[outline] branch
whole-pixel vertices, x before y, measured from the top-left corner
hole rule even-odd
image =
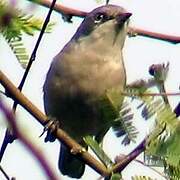
[[[175,107],[174,112],[176,115],[176,117],[179,117],[180,115],[180,103],[177,103],[179,104]]]
[[[87,12],[78,10],[64,6],[59,3],[56,3],[54,7],[54,10],[59,13],[64,15],[68,15],[84,18],[87,14]],[[36,0],[32,2],[37,3],[38,3],[38,4],[48,8],[50,8],[52,2],[49,0]],[[31,0],[27,0],[31,2],[33,1]]]
[[[29,72],[33,62],[35,61],[37,51],[40,44],[42,38],[45,32],[47,26],[49,22],[51,14],[56,3],[56,0],[53,0],[50,5],[50,8],[46,18],[44,22],[38,38],[32,53],[30,58],[26,69],[23,76],[21,81],[18,87],[19,90],[21,91],[23,87]],[[15,111],[17,106],[17,102],[15,101],[14,100],[13,109]]]
[[[154,32],[146,30],[144,30],[139,28],[133,27],[129,27],[129,34],[133,34],[132,35],[134,34],[135,36],[138,35],[147,37],[154,38],[156,39],[165,41],[176,44],[179,43],[180,43],[180,36],[176,36],[165,34]]]
[[[165,41],[176,44],[176,43],[180,43],[180,36],[176,36],[165,34],[149,31],[134,27],[129,27],[129,34],[130,36],[134,36],[138,35],[148,37]],[[63,15],[67,15],[71,17],[74,16],[78,17],[83,18],[87,15],[88,12],[78,10],[64,6],[57,2],[54,8],[55,11]],[[49,0],[39,0],[37,1],[32,1],[39,4],[48,8],[50,8],[51,4],[51,1]],[[33,2],[31,1],[33,0],[27,0],[29,1]]]
[[[164,92],[160,93],[135,93],[125,92],[120,93],[125,96],[131,96],[129,97],[135,96],[139,97],[146,96],[180,96],[180,92],[176,92],[168,93]]]
[[[12,180],[12,177],[11,179],[0,164],[0,170],[6,179],[7,180]]]
[[[49,178],[49,180],[56,180],[60,179],[56,177],[51,168],[48,164],[48,163],[42,155],[41,151],[36,147],[24,136],[23,135],[19,129],[16,124],[16,120],[13,112],[8,109],[0,99],[0,108],[6,117],[9,123],[12,127],[14,133],[18,138],[31,152],[38,160],[43,168],[44,171]]]
[[[48,117],[45,115],[22,94],[0,70],[0,82],[4,87],[6,90],[8,94],[12,98],[16,101],[28,111],[32,116],[36,118],[38,122],[42,124],[44,127],[47,123],[47,121]],[[87,164],[100,174],[105,177],[110,175],[110,171],[101,163],[98,161],[86,151],[81,151],[83,152],[78,155],[81,156],[85,163]],[[70,149],[83,149],[83,147],[81,146],[74,140],[70,137],[68,136],[66,132],[59,128],[58,129],[53,125],[51,126],[50,127],[51,131],[55,131],[56,129],[56,135],[57,139],[61,141],[64,144]]]
[[[161,176],[167,180],[168,180],[167,177],[168,176],[166,176],[154,168],[145,164],[145,163],[139,160],[135,159],[135,161],[143,165],[144,166],[145,166],[156,173]]]
[[[140,154],[144,151],[145,151],[145,148],[148,138],[145,138],[133,151],[124,157],[119,159],[117,164],[115,164],[113,168],[110,170],[113,172],[120,172],[133,160]]]

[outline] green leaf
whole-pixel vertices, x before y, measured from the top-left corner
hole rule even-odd
[[[112,126],[118,138],[119,137],[125,134],[124,140],[123,138],[122,144],[126,145],[130,143],[132,140],[134,143],[137,136],[138,132],[136,128],[133,124],[133,114],[129,105],[127,102],[124,102],[122,106],[118,116],[114,121]]]
[[[27,63],[29,59],[29,56],[26,50],[26,48],[25,48],[21,38],[15,38],[8,40],[6,38],[8,45],[9,43],[9,46],[15,55],[17,59],[20,63],[22,66],[23,67],[25,68]]]
[[[170,180],[179,180],[180,178],[180,166],[177,167],[169,165],[170,164],[166,164],[165,168],[165,172],[169,177]]]
[[[107,167],[111,167],[113,163],[110,158],[106,155],[102,148],[100,148],[100,147],[96,140],[94,139],[90,136],[87,136],[83,138],[86,143],[92,150],[97,156],[102,163]]]
[[[156,124],[154,129],[151,133],[148,140],[146,149],[146,153],[153,156],[158,156],[162,159],[166,166],[166,173],[167,171],[171,179],[179,179],[178,175],[177,175],[180,169],[180,145],[179,141],[180,137],[180,123],[175,114],[171,109],[169,105],[167,105],[164,103],[160,104],[162,105],[156,107],[156,117],[155,115],[156,120]],[[146,105],[154,104],[153,101],[157,101],[155,99],[151,102]]]
[[[118,173],[115,173],[114,175],[113,173],[110,179],[111,180],[122,180],[122,175]]]
[[[135,180],[155,180],[157,179],[153,179],[148,176],[132,176],[132,178],[130,179]]]

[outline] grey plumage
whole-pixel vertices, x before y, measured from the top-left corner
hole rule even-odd
[[[113,5],[107,5],[98,8],[89,13],[80,26],[75,34],[63,49],[53,60],[47,75],[44,85],[44,105],[47,115],[57,118],[60,122],[60,126],[71,136],[80,143],[84,145],[82,138],[87,135],[94,135],[100,142],[103,136],[110,127],[111,123],[116,116],[116,114],[107,114],[108,109],[103,109],[101,99],[107,94],[111,97],[115,106],[120,103],[121,98],[112,99],[117,95],[123,90],[126,82],[126,75],[123,61],[122,50],[127,32],[128,18],[132,15],[121,7]],[[59,163],[59,167],[62,173],[71,177],[80,178],[84,171],[84,164],[73,155],[62,145],[61,148]],[[111,92],[115,92],[115,96],[111,93]]]

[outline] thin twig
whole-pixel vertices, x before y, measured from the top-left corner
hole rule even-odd
[[[165,104],[169,105],[170,106],[168,98],[165,87],[164,82],[164,81],[161,83],[156,84],[159,86],[157,86],[159,90],[159,92],[164,94],[162,97]]]
[[[46,28],[50,20],[50,17],[55,5],[56,1],[57,0],[53,0],[51,3],[49,11],[43,25],[38,38],[33,51],[29,60],[27,67],[25,71],[22,79],[18,87],[19,90],[21,91],[23,87],[28,74],[32,65],[33,61],[35,61],[37,51],[39,46],[44,33],[45,33]],[[13,110],[15,111],[16,108],[18,103],[15,101],[13,105]]]
[[[136,97],[143,96],[180,96],[180,92],[170,93],[162,93],[164,92],[160,93],[135,93],[125,92],[120,93],[125,96],[133,97],[134,96],[138,96]]]
[[[9,180],[11,179],[2,167],[0,164],[0,170],[6,179]]]
[[[144,166],[145,166],[153,171],[166,179],[168,178],[163,174],[158,171],[154,168],[150,167],[152,166],[148,166],[143,162],[139,160],[135,159],[133,160],[143,165]]]
[[[59,3],[56,3],[54,7],[54,9],[55,11],[64,15],[70,15],[83,18],[87,15],[87,12],[78,10],[64,6]],[[51,4],[51,1],[49,0],[39,0],[37,1],[33,1],[34,3],[38,3],[38,4],[49,8]],[[32,0],[27,0],[30,1]]]
[[[4,136],[3,142],[1,146],[0,153],[0,161],[1,163],[4,154],[9,143],[12,143],[16,138],[11,131],[11,129],[7,128]]]
[[[110,170],[113,172],[120,172],[133,160],[140,154],[144,151],[145,151],[146,143],[148,138],[145,138],[134,150],[127,155],[121,159],[121,161],[114,165],[114,167]]]
[[[164,34],[150,31],[141,29],[139,28],[134,27],[130,27],[129,29],[129,33],[136,36],[137,35],[144,36],[157,39],[165,41],[176,44],[179,43],[180,43],[180,36],[176,36],[172,35]]]
[[[42,155],[41,151],[36,147],[23,135],[19,129],[16,124],[16,120],[13,112],[8,109],[3,103],[0,99],[0,108],[5,115],[9,123],[12,127],[14,133],[18,138],[28,149],[37,159],[39,163],[40,163],[43,168],[43,169],[49,180],[57,180],[60,178],[57,178],[50,166],[49,167],[48,163]]]

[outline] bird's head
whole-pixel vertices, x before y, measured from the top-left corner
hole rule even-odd
[[[77,31],[73,37],[73,39],[77,40],[88,39],[93,42],[99,41],[103,41],[108,43],[109,45],[113,45],[117,44],[121,46],[122,49],[124,44],[124,43],[127,32],[127,27],[129,20],[129,18],[132,14],[128,12],[123,8],[119,6],[113,5],[104,5],[106,6],[102,6],[95,9],[89,13],[87,15],[81,24]]]

